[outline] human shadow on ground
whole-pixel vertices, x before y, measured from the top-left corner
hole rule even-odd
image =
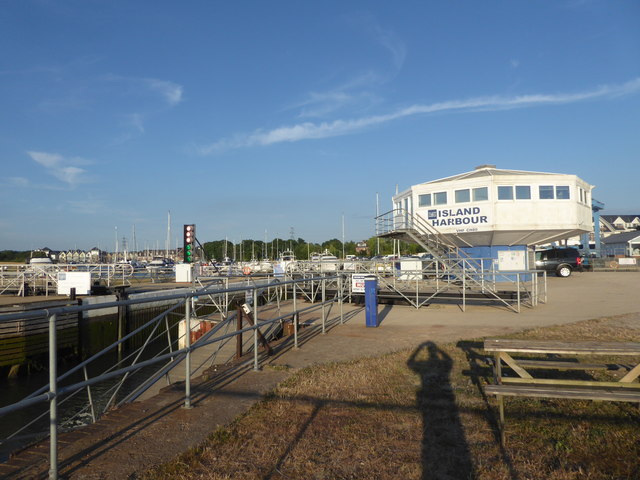
[[[465,436],[450,379],[453,363],[452,359],[433,342],[424,342],[412,353],[407,362],[408,367],[420,376],[421,386],[416,395],[416,404],[422,416],[423,432],[421,449],[422,479],[444,478],[467,479],[474,478],[474,472],[469,448]]]

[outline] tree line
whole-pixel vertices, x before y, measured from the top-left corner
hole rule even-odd
[[[355,255],[359,257],[368,257],[376,255],[391,255],[400,251],[401,254],[413,254],[418,253],[422,250],[418,245],[401,242],[394,247],[393,240],[372,237],[365,241],[367,247],[365,252],[358,252],[356,248],[359,242],[349,241],[344,242],[344,249],[342,240],[334,238],[321,243],[308,242],[301,238],[295,239],[288,239],[275,238],[269,242],[247,239],[237,244],[227,240],[206,241],[202,246],[207,259],[222,261],[225,257],[239,261],[246,261],[268,259],[277,259],[285,250],[293,253],[298,260],[308,260],[313,253],[322,253],[326,251],[341,259],[345,255]],[[0,250],[0,262],[15,262],[26,263],[31,256],[32,251]]]
[[[396,252],[394,252],[394,241],[387,239],[372,237],[366,241],[366,251],[357,251],[358,242],[350,241],[343,242],[338,239],[334,238],[321,243],[308,242],[301,238],[295,239],[288,239],[275,238],[269,242],[258,240],[246,239],[236,244],[227,240],[221,240],[205,242],[202,246],[206,257],[210,259],[222,260],[227,258],[239,261],[246,261],[267,259],[271,260],[279,258],[283,252],[292,252],[298,260],[308,260],[315,253],[322,253],[326,251],[340,258],[347,255],[353,255],[361,257],[367,257],[377,255],[392,255],[399,250],[403,254],[413,254],[418,253],[422,250],[418,245],[401,242],[395,246]]]

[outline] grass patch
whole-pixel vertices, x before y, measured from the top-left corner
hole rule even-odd
[[[483,397],[481,386],[490,381],[491,371],[482,348],[482,340],[438,345],[427,341],[415,349],[358,361],[307,368],[296,372],[265,399],[227,427],[216,430],[204,444],[173,461],[147,472],[143,478],[153,480],[170,477],[180,479],[446,479],[548,479],[552,480],[597,479],[640,479],[640,420],[638,406],[622,403],[514,398],[506,400],[507,444],[503,449],[498,442],[496,399]],[[608,318],[518,333],[517,338],[640,341],[640,316]]]

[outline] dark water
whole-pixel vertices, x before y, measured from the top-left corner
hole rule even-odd
[[[11,451],[49,435],[49,402],[43,403],[19,410],[0,417],[0,462],[6,460]],[[112,315],[93,319],[84,319],[79,329],[78,345],[71,353],[68,349],[63,352],[59,351],[58,366],[58,376],[71,369],[82,361],[117,341],[117,317]],[[48,354],[31,360],[29,368],[23,366],[18,377],[8,379],[5,373],[0,379],[0,407],[16,403],[49,383]],[[58,414],[60,430],[66,431],[92,422],[92,418],[87,388],[58,399]],[[123,351],[112,350],[87,365],[87,373],[90,378],[103,373],[117,365],[123,367],[131,364],[139,349],[151,333],[152,327],[148,327],[125,342]],[[167,324],[172,342],[177,339],[177,325],[183,314],[176,312],[159,322],[158,329],[153,335],[155,339],[148,344],[138,361],[142,361],[168,351]],[[117,377],[91,386],[91,395],[97,417],[105,409],[121,379]],[[144,380],[161,367],[162,362],[131,374],[120,388],[111,406],[130,393]],[[133,330],[147,322],[167,308],[132,311],[128,316],[128,330]],[[58,388],[86,380],[81,369],[59,383]],[[18,433],[26,425],[35,419],[34,423]]]

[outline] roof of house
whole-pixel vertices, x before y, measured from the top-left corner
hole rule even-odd
[[[600,215],[600,217],[610,222],[614,221],[619,218],[626,222],[626,223],[630,223],[636,218],[640,219],[640,214],[636,214],[638,215]]]
[[[611,235],[602,239],[601,242],[605,244],[612,244],[629,243],[631,242],[636,243],[640,243],[640,230],[635,230],[635,231],[619,233]]]
[[[558,175],[557,173],[537,172],[513,170],[497,169],[495,165],[480,165],[472,171],[452,176],[423,183],[424,184],[431,184],[466,179],[486,177],[525,175],[539,175],[543,176]]]

